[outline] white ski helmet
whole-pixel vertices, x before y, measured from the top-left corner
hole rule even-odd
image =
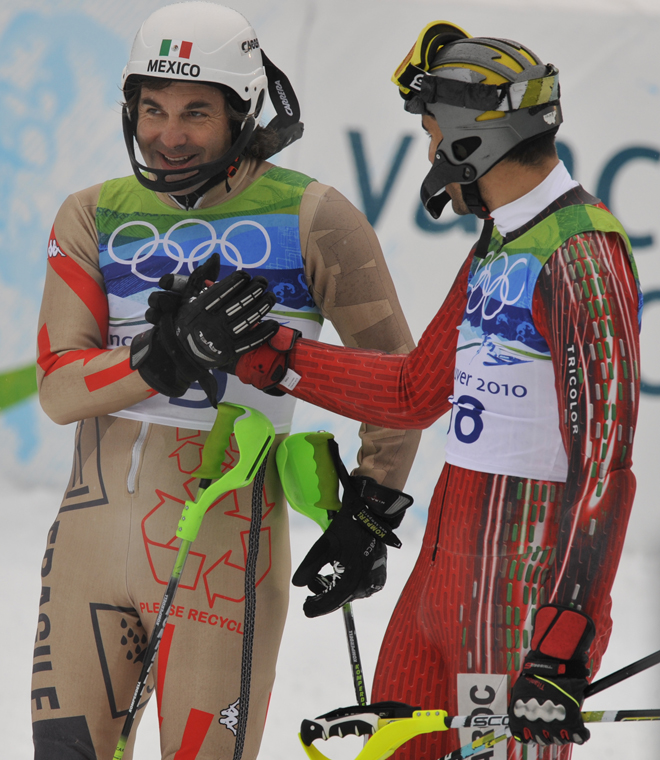
[[[185,81],[220,84],[228,87],[246,102],[246,112],[257,119],[262,106],[268,82],[256,33],[245,17],[233,9],[215,3],[196,0],[166,6],[153,13],[142,25],[135,38],[129,60],[122,75],[122,87],[125,91],[131,75],[138,75]]]
[[[193,0],[163,7],[151,14],[142,25],[135,38],[129,60],[122,74],[122,88],[127,102],[145,77],[213,85],[230,91],[231,105],[246,115],[238,134],[229,150],[217,160],[193,167],[195,173],[191,176],[191,168],[162,170],[144,166],[135,158],[136,119],[124,104],[122,115],[125,141],[136,178],[146,187],[157,192],[178,192],[211,180],[217,181],[234,173],[255,132],[258,117],[262,110],[267,86],[277,114],[268,126],[276,132],[280,142],[275,153],[301,136],[303,130],[297,98],[286,76],[272,63],[261,49],[256,33],[245,17],[233,9],[211,2]],[[165,180],[182,174],[188,176],[182,179]]]

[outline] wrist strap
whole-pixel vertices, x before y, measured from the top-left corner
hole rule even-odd
[[[401,542],[389,526],[375,515],[364,503],[358,492],[352,479],[339,455],[339,448],[335,440],[332,438],[327,441],[330,453],[346,496],[347,490],[351,497],[350,501],[342,498],[342,508],[349,507],[353,519],[365,530],[384,543],[397,549],[402,546]],[[354,505],[360,505],[356,509]]]
[[[302,335],[301,331],[291,328],[280,326],[276,333],[268,339],[267,343],[268,347],[278,354],[282,355],[282,363],[276,366],[270,378],[270,383],[261,389],[264,393],[274,396],[282,396],[286,393],[278,387],[285,377],[289,368],[289,355],[296,342]]]
[[[576,660],[567,661],[551,660],[547,660],[536,657],[530,652],[527,656],[524,662],[522,671],[523,675],[533,677],[542,677],[551,678],[555,677],[574,678],[585,678],[589,676],[589,671],[584,662]]]

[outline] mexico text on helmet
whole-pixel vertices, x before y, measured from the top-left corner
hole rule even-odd
[[[125,92],[131,76],[139,75],[186,81],[195,81],[223,85],[229,88],[245,102],[246,112],[256,118],[259,114],[268,84],[256,33],[247,20],[238,12],[215,3],[195,1],[166,6],[152,14],[142,25],[136,36],[128,63],[123,72],[122,85]]]

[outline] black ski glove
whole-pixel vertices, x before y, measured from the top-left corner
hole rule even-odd
[[[138,370],[145,382],[160,393],[177,397],[184,394],[192,382],[198,381],[213,406],[217,405],[217,383],[212,373],[214,368],[233,373],[240,355],[258,347],[277,332],[279,324],[271,319],[254,326],[275,304],[275,295],[266,292],[267,280],[262,277],[251,278],[246,272],[236,271],[219,282],[213,283],[219,272],[219,256],[215,254],[188,278],[178,275],[166,275],[158,282],[163,290],[151,293],[145,318],[156,326],[152,329],[135,337],[131,345],[131,367]]]
[[[392,530],[400,525],[406,510],[414,502],[411,497],[397,490],[380,485],[374,479],[363,476],[350,476],[340,459],[336,442],[330,438],[328,443],[339,477],[344,489],[341,509],[336,512],[329,526],[321,537],[312,547],[294,574],[292,581],[295,586],[307,586],[314,595],[307,598],[303,606],[305,615],[311,618],[330,613],[355,599],[368,597],[383,588],[386,580],[387,545],[399,548],[401,543]],[[333,567],[333,573],[326,576],[318,574],[327,563]]]
[[[590,617],[574,609],[557,605],[544,605],[536,612],[530,653],[526,656],[521,675],[513,686],[508,712],[510,730],[516,740],[523,743],[537,743],[541,745],[574,743],[582,744],[589,739],[590,733],[583,723],[581,712],[589,672],[587,667],[589,647],[595,635],[595,625]]]
[[[151,292],[148,300],[149,306],[145,314],[145,319],[156,327],[135,336],[131,344],[130,353],[130,364],[132,369],[137,369],[143,380],[152,388],[162,394],[172,397],[179,397],[185,394],[192,382],[201,378],[201,372],[198,367],[192,366],[185,356],[183,362],[178,362],[166,345],[161,329],[161,323],[166,315],[171,318],[178,310],[182,303],[183,299],[195,296],[216,279],[219,273],[220,263],[219,255],[214,254],[203,264],[193,271],[190,276],[169,274],[160,278],[159,285],[163,290]]]

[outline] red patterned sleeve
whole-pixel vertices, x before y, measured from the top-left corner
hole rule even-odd
[[[117,411],[147,398],[154,393],[129,365],[129,349],[125,347],[109,350],[106,346],[108,323],[108,303],[98,262],[98,247],[94,217],[98,188],[91,188],[67,199],[58,213],[48,244],[48,262],[38,330],[37,370],[40,402],[46,413],[56,422],[62,424]]]
[[[536,325],[550,346],[555,372],[561,431],[568,457],[569,467],[562,512],[557,558],[551,580],[550,601],[578,605],[596,620],[598,635],[606,637],[609,631],[609,594],[618,565],[635,490],[635,479],[631,470],[631,457],[639,400],[639,361],[638,292],[623,240],[615,233],[592,232],[571,238],[552,256],[540,274],[532,306]]]
[[[424,333],[417,347],[409,355],[389,355],[381,352],[339,347],[302,339],[296,342],[289,366],[302,377],[292,395],[336,413],[372,424],[399,429],[428,427],[451,407],[447,399],[453,391],[453,375],[457,337],[465,306],[467,279],[471,257],[467,257],[444,303]]]

